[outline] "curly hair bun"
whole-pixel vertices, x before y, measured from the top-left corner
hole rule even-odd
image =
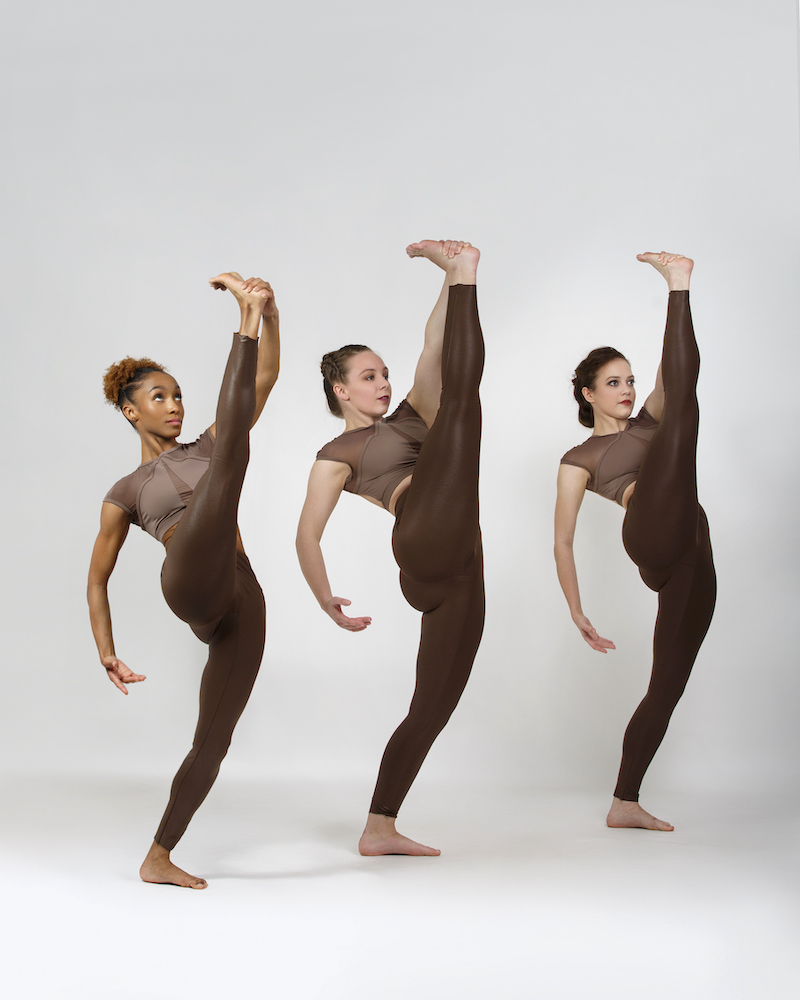
[[[148,358],[135,359],[129,356],[124,358],[119,362],[111,365],[104,374],[103,384],[104,394],[107,401],[119,410],[126,401],[130,402],[132,394],[148,373],[155,371],[166,371],[167,369]]]

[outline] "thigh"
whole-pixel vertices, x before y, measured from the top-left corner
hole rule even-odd
[[[161,576],[162,590],[169,606],[177,616],[194,627],[208,624],[219,619],[234,599],[237,570],[237,516],[238,492],[232,497],[226,497],[213,465],[198,484],[188,505],[169,542]]]
[[[201,683],[198,734],[218,732],[221,740],[228,739],[246,704],[258,673],[263,654],[265,638],[265,606],[262,592],[245,557],[241,556],[236,576],[235,595],[229,607],[218,621],[193,629],[200,639],[208,643],[209,655]]]
[[[420,584],[401,576],[402,591],[413,607],[423,612],[415,691],[412,702],[412,711],[425,710],[448,713],[454,708],[467,681],[483,630],[485,607],[482,550],[478,538],[470,573],[434,584]]]
[[[708,631],[716,602],[716,579],[707,523],[704,512],[699,508],[700,520],[696,545],[673,570],[668,579],[659,590],[659,608],[654,637],[654,662],[651,691],[664,693],[671,702],[680,697],[702,643]]]

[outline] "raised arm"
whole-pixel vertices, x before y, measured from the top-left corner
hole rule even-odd
[[[589,472],[576,466],[562,464],[559,468],[555,517],[555,538],[554,551],[559,582],[568,604],[573,621],[584,639],[594,649],[603,653],[615,648],[612,641],[599,636],[582,610],[573,549],[573,543],[578,514],[589,479]]]
[[[351,618],[343,613],[342,606],[349,606],[351,602],[345,598],[333,596],[328,578],[320,543],[326,525],[343,489],[348,473],[348,467],[343,463],[317,459],[311,470],[306,498],[299,521],[296,542],[298,556],[303,574],[320,606],[340,627],[352,631],[362,631],[372,622],[370,617]]]
[[[649,395],[644,403],[644,407],[651,416],[658,422],[660,422],[663,412],[665,400],[665,395],[662,377],[662,366],[660,362],[657,373],[655,386],[653,390]]]
[[[280,361],[279,313],[270,284],[258,278],[243,279],[237,272],[225,272],[208,281],[214,289],[230,291],[239,303],[241,315],[239,333],[255,339],[261,325],[261,338],[259,343],[255,386],[256,397],[254,415],[251,426],[255,425],[278,378]],[[211,424],[211,433],[216,436],[216,426]]]
[[[407,247],[408,256],[425,256],[446,271],[446,275],[443,287],[426,325],[423,349],[416,367],[414,383],[407,397],[410,404],[431,428],[438,412],[442,387],[442,352],[450,285],[460,282],[474,284],[474,274],[479,256],[477,249],[462,241],[425,241]],[[461,258],[462,252],[466,247],[470,252]]]
[[[133,673],[124,662],[116,657],[114,645],[110,610],[107,593],[107,585],[129,528],[129,519],[122,509],[105,501],[102,505],[100,530],[94,546],[89,569],[87,592],[91,626],[101,662],[105,668],[109,678],[122,693],[128,695],[126,684],[144,681],[146,676]]]

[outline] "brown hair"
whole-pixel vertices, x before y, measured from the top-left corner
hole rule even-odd
[[[345,384],[349,370],[349,362],[351,358],[360,353],[371,350],[363,345],[346,345],[338,350],[325,354],[321,362],[320,368],[323,376],[323,383],[329,409],[334,416],[343,417],[343,412],[339,400],[333,390],[334,384]]]
[[[121,411],[125,403],[134,404],[133,395],[149,373],[159,371],[166,372],[167,369],[148,358],[135,359],[129,356],[112,365],[105,372],[103,382],[104,394],[107,401]]]
[[[612,347],[602,347],[594,349],[577,367],[572,382],[574,389],[574,395],[579,407],[579,420],[582,425],[589,428],[594,428],[594,413],[591,405],[584,397],[582,391],[584,387],[591,391],[595,390],[597,375],[600,369],[609,362],[617,358],[627,361],[624,355]]]

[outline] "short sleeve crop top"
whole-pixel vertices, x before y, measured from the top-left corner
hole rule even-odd
[[[428,429],[424,421],[405,399],[392,414],[377,421],[373,425],[346,431],[324,446],[317,454],[317,459],[340,462],[348,466],[350,471],[344,486],[345,491],[375,499],[388,510],[391,497],[401,481],[412,473]]]
[[[214,450],[215,440],[208,428],[194,443],[180,444],[148,462],[142,464],[131,474],[117,482],[103,499],[121,508],[128,514],[130,520],[161,542],[169,529],[179,521],[197,485],[208,468]]]
[[[561,459],[561,464],[577,466],[589,472],[590,478],[586,488],[606,498],[621,504],[626,488],[637,479],[642,460],[659,424],[643,406],[637,416],[629,419],[625,429],[615,434],[593,435],[581,444],[567,452]]]

